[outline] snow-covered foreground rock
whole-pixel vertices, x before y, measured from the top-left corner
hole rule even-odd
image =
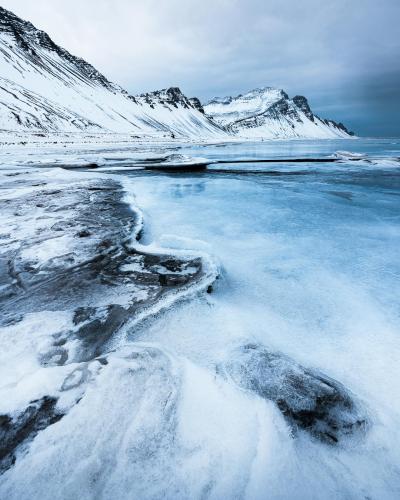
[[[302,96],[296,96],[292,99],[282,90],[269,87],[256,89],[236,97],[215,98],[204,105],[204,110],[215,122],[224,127],[230,132],[239,136],[254,139],[300,138],[321,139],[349,138],[352,134],[342,123],[337,123],[332,120],[321,119],[312,112],[306,98]]]
[[[121,185],[113,179],[85,174],[76,174],[59,169],[31,170],[14,168],[1,170],[0,306],[1,310],[0,342],[1,346],[0,469],[3,474],[29,449],[29,444],[36,435],[62,419],[82,399],[88,384],[96,384],[96,377],[108,363],[107,355],[118,346],[117,336],[124,337],[123,326],[133,328],[138,322],[170,305],[178,299],[210,286],[216,275],[215,267],[200,256],[176,255],[143,248],[133,241],[141,229],[141,216],[123,201],[124,193]]]
[[[293,427],[305,429],[315,436],[327,442],[334,443],[345,440],[345,436],[365,432],[368,423],[363,411],[340,384],[316,371],[307,369],[281,353],[274,352],[259,344],[247,344],[238,348],[231,353],[226,363],[221,365],[219,370],[227,376],[232,378],[238,385],[249,391],[254,392],[263,398],[274,401]]]

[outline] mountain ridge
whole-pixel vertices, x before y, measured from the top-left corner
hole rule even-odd
[[[68,51],[62,47],[56,44],[46,32],[37,28],[29,21],[21,19],[12,12],[7,10],[0,6],[0,32],[12,34],[19,46],[30,54],[33,60],[40,63],[40,58],[32,45],[36,45],[44,49],[55,52],[59,55],[65,58],[71,62],[79,66],[83,73],[90,79],[97,81],[106,87],[112,89],[120,89],[120,87],[110,81],[93,66],[82,58],[73,55]]]
[[[349,137],[354,136],[342,123],[338,123],[333,120],[324,119],[313,113],[306,97],[298,95],[291,99],[284,90],[271,87],[260,87],[236,96],[215,97],[203,104],[206,113],[213,118],[215,122],[224,127],[232,133],[240,136],[258,138],[280,138],[285,137],[326,138]]]
[[[197,97],[188,98],[177,86],[131,96],[122,86],[112,82],[85,60],[72,54],[55,43],[48,34],[0,6],[0,64],[2,69],[0,79],[0,130],[11,132],[25,131],[36,132],[84,132],[121,133],[168,138],[186,138],[202,140],[228,139],[236,136],[245,139],[302,137],[307,138],[350,137],[350,133],[343,124],[320,118],[313,113],[305,96],[295,96],[292,100],[284,90],[268,87],[262,87],[235,97],[216,98],[203,105]]]
[[[45,32],[38,29],[31,23],[0,7],[0,63],[2,70],[0,80],[0,130],[17,131],[21,130],[47,132],[99,131],[117,133],[129,133],[165,137],[200,138],[213,139],[227,136],[226,132],[211,120],[188,98],[177,87],[173,87],[136,96],[131,95],[123,88],[109,80],[90,64],[81,58],[75,56],[53,42]]]

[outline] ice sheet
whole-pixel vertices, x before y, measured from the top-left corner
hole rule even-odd
[[[60,394],[59,406],[67,413],[18,452],[16,464],[0,477],[0,496],[12,499],[46,499],[171,498],[321,499],[346,498],[397,499],[400,492],[400,405],[398,395],[400,340],[398,307],[400,267],[397,254],[400,246],[399,213],[399,167],[396,161],[397,144],[357,142],[360,154],[368,149],[368,160],[327,165],[306,165],[299,174],[291,175],[297,166],[275,166],[281,175],[212,174],[118,174],[127,191],[126,199],[142,209],[129,244],[142,251],[205,259],[206,279],[221,271],[211,294],[204,294],[204,283],[171,296],[143,314],[142,321],[128,325],[112,339],[102,360],[43,367],[38,356],[48,349],[48,337],[70,323],[70,317],[57,312],[26,316],[22,322],[4,327],[0,333],[3,356],[2,373],[2,412],[24,408],[31,399]],[[251,341],[275,352],[281,352],[307,367],[316,369],[337,380],[359,400],[371,424],[365,435],[330,446],[301,429],[295,433],[275,404],[221,376],[218,367],[227,360],[234,363],[235,348]],[[338,144],[309,146],[299,142],[297,148],[288,143],[277,148],[232,145],[204,150],[202,146],[184,149],[185,154],[213,157],[255,154],[334,154]],[[125,264],[126,273],[143,270],[139,257]],[[86,173],[62,172],[64,179],[94,175]],[[140,230],[143,234],[139,244],[134,240]]]

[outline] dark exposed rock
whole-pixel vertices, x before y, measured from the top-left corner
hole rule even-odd
[[[340,122],[339,123],[333,120],[327,119],[322,119],[320,118],[323,122],[330,126],[332,126],[339,129],[348,134],[351,136],[354,136],[354,132],[350,131]]]
[[[80,307],[75,310],[73,319],[73,323],[76,325],[87,321],[91,318],[93,317],[96,312],[96,308],[94,307]]]
[[[162,254],[147,254],[126,246],[125,242],[129,239],[136,216],[122,200],[123,193],[119,184],[111,180],[93,180],[82,185],[67,181],[64,190],[50,184],[42,191],[35,191],[21,199],[3,200],[0,204],[2,212],[12,214],[18,206],[24,217],[38,217],[37,212],[31,207],[40,202],[49,218],[48,230],[42,228],[38,235],[20,243],[20,249],[13,242],[9,252],[5,251],[0,262],[0,323],[4,325],[11,324],[17,310],[20,314],[44,311],[72,311],[71,329],[55,335],[50,349],[37,355],[42,366],[55,366],[73,362],[87,361],[103,354],[105,345],[128,319],[133,320],[144,309],[153,305],[165,295],[179,288],[189,287],[203,277],[201,258],[184,259]],[[24,257],[26,248],[36,249],[48,241],[56,241],[69,235],[73,237],[73,248],[64,250],[61,245],[59,255],[40,262]],[[69,351],[70,341],[79,342],[80,348]],[[12,235],[5,240],[5,249]]]
[[[326,442],[333,444],[338,443],[346,437],[366,430],[368,423],[366,415],[362,410],[361,406],[342,384],[326,376],[315,370],[305,368],[287,356],[280,353],[270,351],[260,344],[248,344],[241,347],[234,352],[233,358],[222,367],[222,371],[229,375],[238,385],[276,403],[280,410],[294,428],[299,427],[309,432],[316,437]]]
[[[296,95],[293,99],[292,99],[296,106],[313,122],[314,122],[314,115],[312,112],[307,99],[303,96]]]
[[[42,399],[31,402],[25,410],[15,415],[0,415],[0,473],[2,473],[15,463],[17,450],[35,437],[38,432],[55,423],[63,417],[63,413],[56,409],[57,399],[50,397],[43,397]]]
[[[8,327],[24,319],[26,314],[59,312],[63,318],[50,333],[36,354],[38,362],[45,368],[77,363],[57,389],[62,393],[80,388],[72,404],[76,404],[93,376],[88,363],[107,365],[113,338],[128,321],[139,321],[153,310],[158,310],[158,302],[166,295],[189,289],[204,278],[202,258],[176,257],[168,253],[146,253],[130,246],[136,215],[124,201],[121,185],[112,179],[93,178],[88,180],[79,176],[51,181],[46,176],[47,184],[40,184],[41,174],[33,173],[36,187],[32,187],[29,175],[22,181],[17,177],[7,178],[8,188],[20,188],[20,195],[0,200],[1,215],[11,218],[17,210],[21,216],[14,224],[23,238],[16,240],[13,233],[3,235],[0,265],[0,324]],[[57,400],[54,393],[30,404],[25,410],[0,415],[0,474],[13,465],[20,451],[43,429],[62,418],[63,414],[57,408]],[[21,230],[30,227],[40,229],[32,231]],[[47,242],[50,248],[50,255],[46,250]],[[38,204],[43,205],[40,211],[36,208]],[[39,251],[44,244],[45,251]]]
[[[187,109],[191,108],[196,109],[203,113],[200,101],[196,98],[187,98],[178,87],[171,87],[169,88],[142,94],[137,97],[138,102],[144,101],[152,107],[154,107],[160,104],[170,109],[171,107],[176,108],[180,106]]]
[[[195,108],[203,114],[205,114],[205,112],[203,107],[200,101],[197,97],[192,97],[194,98],[189,98],[189,100],[193,107]]]
[[[285,97],[271,106],[265,114],[266,116],[276,118],[274,119],[279,119],[279,117],[283,115],[292,118],[296,119],[297,121],[301,121],[297,111]]]
[[[83,238],[91,236],[91,232],[86,229],[82,229],[84,230],[79,231],[77,234],[78,237]]]

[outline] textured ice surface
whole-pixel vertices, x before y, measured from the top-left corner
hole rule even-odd
[[[97,378],[103,367],[108,365],[110,352],[120,347],[119,336],[126,325],[131,329],[147,316],[156,314],[179,299],[207,287],[216,278],[213,263],[197,254],[181,253],[178,257],[167,250],[145,248],[134,240],[141,227],[140,213],[126,205],[121,184],[111,177],[71,172],[59,169],[11,169],[4,167],[0,172],[1,205],[0,276],[0,358],[0,475],[0,497],[22,497],[31,494],[19,480],[18,471],[14,466],[27,453],[29,463],[39,457],[29,447],[80,404],[87,388],[97,384]],[[9,491],[6,478],[11,469],[17,474]],[[48,466],[39,460],[39,468],[45,472]],[[35,496],[42,497],[40,482]],[[141,263],[140,267],[131,268],[132,261]],[[49,498],[57,495],[49,489]],[[66,433],[71,432],[67,422]]]
[[[0,331],[1,351],[0,415],[8,415],[0,424],[17,426],[26,419],[26,407],[37,416],[31,438],[17,446],[15,464],[0,475],[0,498],[19,499],[199,498],[296,499],[346,498],[395,499],[399,497],[400,431],[398,390],[400,343],[398,307],[399,287],[399,183],[399,144],[357,140],[338,147],[338,142],[229,145],[186,147],[181,153],[192,156],[221,157],[330,155],[339,149],[368,154],[367,160],[323,165],[268,165],[275,173],[249,174],[256,166],[249,163],[222,175],[211,172],[199,174],[119,174],[119,178],[135,197],[143,212],[143,236],[135,254],[125,258],[118,271],[144,279],[175,271],[167,256],[185,260],[178,271],[185,280],[197,265],[187,261],[201,258],[207,272],[207,253],[220,263],[221,275],[210,294],[193,294],[190,301],[178,303],[172,295],[165,295],[163,304],[170,308],[113,336],[98,356],[89,349],[97,335],[104,335],[103,315],[111,313],[106,305],[111,295],[93,285],[81,299],[99,301],[75,311],[44,309],[6,323]],[[280,369],[271,375],[283,375],[289,403],[304,404],[311,393],[305,384],[305,399],[298,402],[298,373],[319,374],[332,380],[341,397],[327,400],[341,423],[354,402],[369,426],[360,433],[346,433],[336,445],[328,444],[303,426],[296,431],[279,404],[220,371],[222,365],[251,367],[240,353],[240,346],[259,345],[263,352],[282,354]],[[25,234],[16,220],[28,212],[1,225],[11,251],[22,237],[33,237],[43,220],[27,226]],[[8,170],[16,181],[21,178],[20,189],[42,191],[44,186],[25,187],[25,170]],[[160,247],[166,248],[162,262],[144,261],[143,253],[160,254]],[[267,366],[260,375],[260,387],[270,391]],[[87,334],[86,341],[69,329],[72,321]],[[67,339],[68,363],[57,344]],[[118,296],[131,293],[117,282]],[[71,179],[83,174],[66,172],[63,179]],[[85,330],[95,312],[98,323]],[[45,396],[57,398],[57,405],[44,400]],[[13,187],[7,194],[10,200],[16,195]],[[143,291],[152,290],[149,281]]]
[[[234,362],[229,350],[249,342],[263,345],[271,352],[284,353],[301,365],[335,379],[360,400],[363,416],[368,416],[371,426],[363,439],[350,438],[334,448],[319,443],[302,430],[294,439],[293,448],[288,448],[286,438],[270,425],[268,436],[252,435],[261,457],[264,449],[270,450],[275,439],[281,444],[269,462],[253,468],[254,475],[246,491],[247,498],[395,498],[399,496],[400,477],[398,388],[400,344],[399,317],[399,268],[398,249],[400,245],[399,214],[399,142],[354,141],[353,151],[368,154],[368,161],[319,165],[268,165],[277,175],[236,173],[233,164],[230,173],[172,176],[141,178],[134,176],[138,202],[143,210],[145,222],[144,240],[169,241],[176,246],[198,245],[217,256],[223,269],[222,275],[208,301],[199,300],[174,310],[142,332],[140,339],[159,343],[211,371],[223,361]],[[337,143],[283,143],[276,145],[232,145],[204,148],[210,157],[257,157],[331,154],[340,149],[351,149],[350,141],[344,146]],[[250,163],[240,170],[264,169]],[[278,414],[274,417],[284,425],[284,417]],[[249,412],[250,402],[243,409]]]

